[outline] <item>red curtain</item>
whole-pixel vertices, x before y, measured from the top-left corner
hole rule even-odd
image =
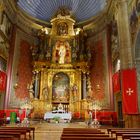
[[[2,71],[0,71],[0,90],[1,92],[5,91],[6,87],[6,73]]]
[[[119,71],[115,73],[112,78],[113,86],[113,93],[117,93],[120,92],[121,88],[120,83],[120,71]]]
[[[137,114],[138,112],[138,101],[137,86],[136,71],[136,70],[134,67],[133,69],[129,69],[123,70],[121,71],[122,83],[122,94],[123,108],[123,112],[126,114]]]

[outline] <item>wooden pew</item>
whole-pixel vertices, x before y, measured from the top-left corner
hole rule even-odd
[[[121,131],[122,132],[119,131],[117,132],[116,133],[116,138],[117,140],[118,136],[122,136],[124,134],[128,134],[126,135],[131,134],[140,134],[140,130],[139,132],[135,131],[133,132]]]
[[[100,132],[96,131],[98,132],[92,131],[63,131],[63,134],[105,134],[105,132],[101,132],[100,130]]]
[[[130,139],[131,137],[135,138],[133,137],[139,137],[140,138],[140,133],[138,134],[132,134],[128,133],[130,134],[123,134],[122,137],[123,140],[126,139]],[[139,139],[139,140],[140,140],[140,139]]]
[[[131,137],[130,140],[140,140],[140,137]]]
[[[63,128],[63,131],[68,131],[75,130],[75,131],[79,130],[77,131],[82,130],[86,130],[84,131],[88,130],[97,131],[101,131],[101,130],[94,128]]]
[[[0,127],[0,131],[2,129],[3,130],[7,129],[12,130],[18,130],[16,129],[21,130],[26,130],[29,134],[30,138],[31,137],[31,133],[32,131],[33,139],[34,140],[35,140],[35,127]]]
[[[115,138],[109,137],[61,137],[61,140],[115,140]]]
[[[101,132],[101,130],[93,128],[64,128],[61,136],[61,140],[115,140],[115,138],[110,138],[109,135],[105,134],[105,132]]]
[[[17,132],[0,132],[0,137],[4,137],[4,135],[8,137],[13,137],[17,139],[15,140],[21,140],[21,133]],[[24,137],[24,139],[25,139],[25,138]]]
[[[32,131],[33,139],[34,140],[35,140],[35,127],[20,127],[21,129],[24,128],[30,131],[31,133]],[[19,127],[18,126],[18,128],[19,128]]]
[[[20,140],[15,137],[16,136],[10,135],[6,135],[2,134],[4,135],[0,135],[0,140]]]
[[[94,132],[92,133],[97,132],[101,132],[101,130],[96,129],[82,128],[69,128],[71,129],[67,128],[64,128],[63,131],[64,132],[68,133],[66,132],[72,132],[72,131],[77,132],[81,131],[79,132],[85,132],[83,133],[88,132]]]
[[[4,134],[2,133],[6,134],[10,133],[9,134],[15,133],[19,133],[21,137],[23,134],[24,138],[25,139],[26,139],[26,135],[27,131],[26,130],[14,129],[16,130],[10,129],[0,129],[0,134]]]
[[[62,133],[62,135],[60,136],[65,137],[109,137],[109,135],[105,134],[68,134]]]
[[[118,132],[137,132],[135,131],[140,132],[140,129],[134,130],[136,129],[127,129],[129,130],[125,129],[114,129],[112,130],[111,131],[111,135],[112,137],[114,133],[115,134]]]
[[[140,128],[107,128],[108,135],[109,134],[112,132],[110,131],[117,130],[115,131],[120,130],[140,130]]]

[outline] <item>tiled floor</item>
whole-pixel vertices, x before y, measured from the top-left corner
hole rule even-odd
[[[34,125],[36,129],[36,131],[35,136],[36,140],[60,140],[60,138],[63,128],[70,127],[87,127],[85,123],[81,122],[83,123],[78,122],[76,123],[54,123],[40,122],[42,123],[38,123],[34,124]]]
[[[36,130],[35,136],[35,140],[60,140],[60,138],[63,128],[70,127],[85,127],[83,128],[87,127],[87,124],[84,122],[67,123],[51,123],[43,122],[39,122],[37,123],[36,123],[32,126],[35,126]],[[101,130],[106,132],[106,129],[105,128],[101,128],[103,129]]]

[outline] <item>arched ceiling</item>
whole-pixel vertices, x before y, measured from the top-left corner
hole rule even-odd
[[[74,17],[77,23],[83,22],[88,20],[89,19],[93,18],[95,16],[106,7],[106,0],[18,0],[18,6],[25,12],[31,16],[40,20],[47,21],[45,22],[50,22],[51,19],[59,8],[63,6],[67,7],[69,9],[72,16],[73,17]]]

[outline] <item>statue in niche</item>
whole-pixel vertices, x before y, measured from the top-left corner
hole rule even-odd
[[[30,99],[33,99],[34,97],[34,90],[33,81],[31,81],[31,84],[28,84],[27,87],[29,93]]]
[[[71,91],[72,89],[73,99],[76,100],[77,99],[78,93],[78,88],[76,84],[73,85]]]
[[[68,25],[64,22],[60,23],[57,25],[57,34],[60,35],[67,35],[68,33]]]
[[[53,59],[52,57],[54,63],[55,62],[61,64],[70,63],[71,61],[71,48],[68,42],[69,41],[63,41],[65,42],[61,41],[57,41],[54,47],[53,54]]]
[[[64,45],[62,45],[64,44],[60,45],[59,54],[59,64],[64,64],[65,63],[66,49]]]
[[[43,88],[42,92],[43,98],[44,100],[48,100],[49,98],[49,94],[48,87],[47,86]]]

